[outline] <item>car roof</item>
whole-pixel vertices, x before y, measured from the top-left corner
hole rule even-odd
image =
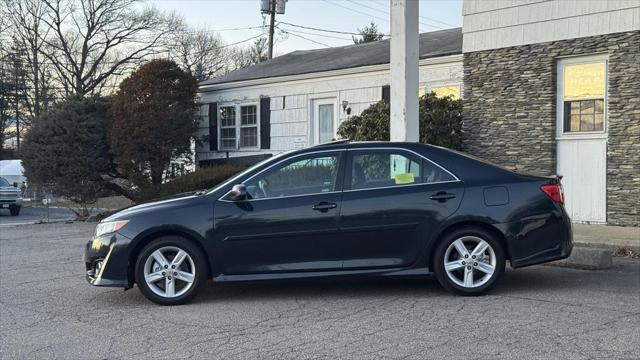
[[[354,148],[355,149],[378,148],[382,147],[389,148],[401,148],[416,151],[420,150],[423,151],[429,149],[441,149],[446,151],[446,149],[431,145],[419,143],[409,142],[372,141],[360,141],[339,140],[317,145],[299,150],[300,153],[305,152],[312,152],[320,150],[337,150]]]

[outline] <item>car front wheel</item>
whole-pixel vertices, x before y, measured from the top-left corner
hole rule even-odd
[[[453,293],[470,296],[485,294],[503,274],[505,265],[505,256],[501,245],[490,232],[480,228],[463,228],[448,234],[438,246],[434,257],[434,272],[439,283],[447,290]]]
[[[207,270],[204,255],[196,246],[184,238],[170,236],[157,239],[144,247],[137,259],[135,267],[135,280],[144,296],[150,300],[161,305],[177,305],[186,303],[196,296],[202,286],[206,282]]]

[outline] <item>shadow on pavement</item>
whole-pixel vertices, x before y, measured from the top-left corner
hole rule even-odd
[[[295,280],[282,280],[259,282],[227,283],[208,283],[192,304],[202,304],[235,301],[265,301],[292,300],[356,298],[360,297],[364,300],[374,297],[410,297],[418,296],[426,298],[456,297],[441,288],[434,276],[423,276],[408,278],[327,279]],[[603,271],[599,272],[543,266],[536,266],[530,268],[513,270],[508,269],[499,283],[490,293],[490,295],[513,295],[525,292],[530,293],[562,290],[567,291],[579,291],[584,288],[587,281],[592,282],[601,275],[606,277]],[[124,305],[141,305],[145,303],[151,305],[135,287],[127,291],[113,291],[98,297],[97,300]]]

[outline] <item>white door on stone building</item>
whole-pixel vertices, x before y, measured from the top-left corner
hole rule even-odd
[[[558,61],[557,75],[557,173],[563,176],[562,182],[565,196],[565,206],[573,222],[606,223],[606,185],[607,137],[607,56],[588,56],[562,59]]]

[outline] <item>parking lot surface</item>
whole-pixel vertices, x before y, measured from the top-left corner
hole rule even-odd
[[[616,258],[612,270],[590,271],[543,266],[507,271],[501,283],[487,296],[471,298],[457,297],[444,292],[433,278],[308,281],[231,284],[212,284],[191,304],[175,307],[160,307],[145,300],[136,288],[129,291],[92,287],[85,282],[82,252],[85,242],[91,237],[95,224],[68,224],[59,223],[0,227],[0,358],[91,359],[147,358],[292,359],[333,358],[348,359],[515,359],[637,359],[640,355],[640,261]]]

